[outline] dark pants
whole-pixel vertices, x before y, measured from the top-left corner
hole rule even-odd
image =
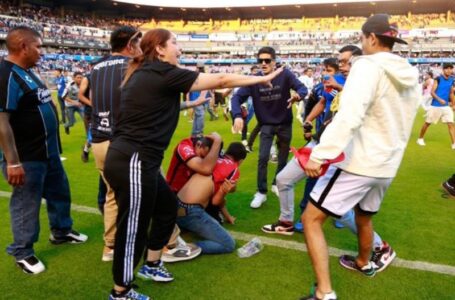
[[[248,145],[251,149],[253,145],[256,138],[260,131],[261,127],[261,126],[258,122],[257,124],[250,134],[248,141]]]
[[[310,198],[310,194],[317,182],[318,178],[312,178],[308,177],[306,180],[306,181],[303,198],[302,199],[300,203],[300,204],[301,213],[302,215],[306,208]]]
[[[270,154],[270,150],[275,136],[277,137],[278,159],[278,164],[272,184],[275,184],[276,176],[286,165],[289,154],[290,144],[292,137],[292,124],[287,125],[262,125],[261,127],[258,165],[257,184],[259,193],[267,194],[267,168]]]
[[[58,100],[60,108],[60,114],[63,125],[64,124],[66,123],[66,116],[65,105],[65,101],[62,97],[58,96]]]
[[[177,213],[177,197],[171,190],[162,176],[159,169],[161,161],[140,161],[138,153],[127,155],[114,149],[110,148],[106,157],[104,173],[106,179],[114,191],[118,206],[117,227],[114,252],[113,273],[115,285],[129,287],[134,277],[133,272],[140,260],[148,242],[149,250],[160,250],[167,244],[175,226]],[[149,232],[150,222],[152,227]]]

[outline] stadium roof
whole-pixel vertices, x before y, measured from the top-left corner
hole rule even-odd
[[[391,0],[376,0],[372,1],[366,0],[298,0],[242,0],[217,1],[209,0],[195,0],[191,1],[171,0],[113,0],[116,2],[121,2],[133,4],[160,7],[171,7],[178,8],[182,7],[189,8],[213,8],[236,7],[262,7],[273,6],[296,5],[323,4],[348,3],[371,2],[378,2],[393,1]]]

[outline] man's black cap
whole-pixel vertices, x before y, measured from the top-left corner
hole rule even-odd
[[[407,42],[397,37],[398,35],[398,27],[396,23],[389,23],[390,16],[386,14],[377,14],[368,18],[366,22],[362,25],[362,31],[366,33],[373,33],[377,36],[385,37],[393,40],[398,43],[407,44]]]

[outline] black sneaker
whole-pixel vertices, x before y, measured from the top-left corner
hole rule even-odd
[[[366,276],[371,277],[375,276],[376,272],[374,263],[370,262],[366,265],[362,267],[359,267],[356,262],[356,258],[353,256],[347,255],[344,255],[340,256],[339,261],[340,265],[348,269],[357,271],[361,273]]]
[[[42,272],[45,271],[45,267],[43,263],[34,255],[24,259],[16,261],[17,266],[22,269],[24,273],[31,274],[37,274]]]
[[[316,292],[317,284],[314,284],[311,289],[310,294],[310,295],[300,298],[300,300],[337,300],[337,297],[335,292],[333,291],[329,293],[325,294],[324,294],[323,298],[319,298],[316,296]]]
[[[89,160],[89,152],[83,151],[82,150],[81,158],[82,162],[87,163]]]
[[[51,243],[56,245],[66,243],[76,244],[83,243],[88,239],[87,235],[82,234],[77,232],[78,231],[71,230],[70,232],[65,235],[60,237],[56,237],[51,233],[50,237],[49,239]]]
[[[450,197],[454,197],[455,199],[455,187],[451,186],[448,181],[446,181],[442,183],[442,188],[447,192]]]
[[[117,294],[113,289],[110,294],[108,300],[149,300],[151,299],[147,296],[143,294],[141,294],[137,292],[133,289],[132,288],[120,294]]]
[[[389,244],[385,241],[383,241],[383,243],[381,247],[376,247],[373,252],[371,260],[373,262],[375,269],[376,272],[380,272],[384,270],[393,260],[396,256],[396,253]]]
[[[70,128],[69,127],[65,127],[64,129],[66,134],[69,135],[70,133]]]

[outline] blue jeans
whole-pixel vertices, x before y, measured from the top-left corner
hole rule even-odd
[[[195,243],[202,249],[202,253],[209,254],[213,254],[230,253],[234,251],[235,247],[235,241],[227,231],[201,207],[196,205],[186,208],[186,216],[180,217],[177,218],[177,223],[179,227],[195,233],[206,239]]]
[[[34,255],[33,245],[38,239],[40,229],[39,216],[42,198],[46,198],[47,209],[51,232],[56,238],[64,236],[71,230],[72,222],[70,215],[71,202],[69,185],[67,177],[58,155],[45,161],[38,161],[22,162],[25,173],[25,184],[18,187],[14,187],[10,202],[11,225],[13,236],[13,243],[7,247],[7,253],[13,256],[18,260]],[[3,172],[6,178],[6,164],[2,163]]]
[[[258,191],[263,194],[267,194],[267,170],[271,147],[272,145],[274,136],[277,135],[278,159],[278,163],[275,175],[272,184],[275,184],[276,180],[276,176],[286,165],[289,154],[290,144],[292,137],[292,124],[288,124],[284,125],[261,125],[258,165],[257,183]]]
[[[65,108],[67,119],[67,121],[64,126],[66,128],[72,127],[75,123],[76,122],[75,117],[75,113],[77,112],[80,116],[81,119],[84,119],[84,107],[80,107],[72,106],[71,107],[67,107]]]
[[[193,108],[194,112],[193,126],[192,129],[192,136],[202,135],[203,134],[204,126],[204,120],[205,110],[203,105],[200,105]]]

